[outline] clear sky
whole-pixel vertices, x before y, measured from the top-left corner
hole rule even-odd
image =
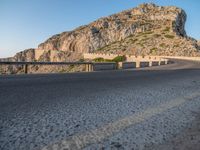
[[[0,57],[6,57],[13,56],[17,52],[21,51],[28,48],[36,48],[40,43],[44,41],[51,36],[58,33],[65,31],[71,30],[81,25],[87,24],[101,17],[106,16],[131,8],[136,7],[138,4],[146,2],[152,2],[158,5],[174,5],[183,8],[187,14],[186,31],[188,35],[197,39],[200,39],[200,0],[0,0]]]

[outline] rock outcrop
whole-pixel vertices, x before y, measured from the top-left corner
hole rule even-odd
[[[200,41],[197,41],[198,48],[200,51]]]
[[[54,36],[49,39],[45,42],[39,45],[38,50],[49,50],[68,51],[71,59],[76,58],[80,53],[80,55],[84,52],[93,52],[98,51],[110,53],[128,53],[132,54],[145,55],[149,54],[158,55],[167,55],[190,56],[195,56],[197,51],[197,41],[191,39],[187,37],[184,27],[186,19],[186,13],[181,9],[173,6],[165,7],[156,6],[155,4],[142,4],[136,8],[121,12],[121,13],[112,15],[108,17],[102,18],[85,26],[80,27],[70,32],[65,32]],[[74,54],[78,54],[74,57],[73,56]]]
[[[14,60],[21,61],[74,61],[81,59],[83,53],[87,52],[123,54],[142,55],[153,55],[186,56],[199,56],[199,46],[197,41],[187,36],[184,28],[186,19],[186,13],[181,9],[174,6],[168,6],[164,7],[153,4],[142,4],[137,7],[123,12],[99,19],[98,20],[69,32],[65,32],[53,36],[43,43],[40,44],[37,49],[31,49],[17,54],[14,58]]]

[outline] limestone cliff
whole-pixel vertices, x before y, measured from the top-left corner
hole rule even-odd
[[[67,51],[70,59],[75,60],[84,52],[96,52],[98,51],[110,53],[125,53],[141,55],[141,54],[145,55],[149,54],[156,55],[170,55],[193,56],[197,55],[197,41],[187,37],[184,27],[186,19],[186,13],[181,9],[173,6],[165,7],[157,6],[154,4],[144,4],[132,9],[100,19],[85,26],[80,27],[70,32],[65,32],[54,36],[49,39],[43,43],[39,45],[38,50],[50,50]]]
[[[199,56],[199,47],[196,40],[187,36],[184,27],[186,19],[186,13],[181,9],[174,6],[168,6],[164,7],[153,4],[142,4],[137,7],[123,12],[99,19],[89,24],[68,32],[64,32],[53,36],[39,45],[37,49],[33,50],[33,49],[17,54],[14,60],[22,61],[26,60],[45,61],[75,61],[79,60],[84,52],[94,52],[122,54],[145,55],[158,55],[193,56]]]
[[[197,44],[199,48],[200,51],[200,41],[198,41]]]

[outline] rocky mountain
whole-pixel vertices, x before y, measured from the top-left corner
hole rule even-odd
[[[200,50],[200,41],[197,41],[197,44]]]
[[[20,61],[76,61],[82,58],[82,54],[86,52],[108,53],[121,54],[144,55],[158,55],[181,56],[199,56],[199,43],[194,39],[187,36],[184,28],[186,19],[186,15],[185,11],[174,6],[158,6],[154,4],[140,4],[138,7],[115,14],[107,17],[101,18],[89,24],[68,32],[64,32],[53,36],[39,45],[37,49],[30,49],[16,54],[11,60]],[[54,70],[54,68],[48,70]]]

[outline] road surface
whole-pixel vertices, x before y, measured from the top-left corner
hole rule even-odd
[[[200,149],[200,130],[195,126],[200,119],[200,64],[196,62],[182,61],[174,61],[177,63],[158,67],[145,68],[133,70],[112,71],[83,73],[41,75],[22,75],[0,76],[0,149],[4,150],[67,149],[83,149],[87,150],[100,149],[132,149],[137,150],[162,148],[173,149],[187,149],[189,145],[191,149]],[[184,136],[189,139],[184,147]],[[191,136],[190,131],[195,133]]]

